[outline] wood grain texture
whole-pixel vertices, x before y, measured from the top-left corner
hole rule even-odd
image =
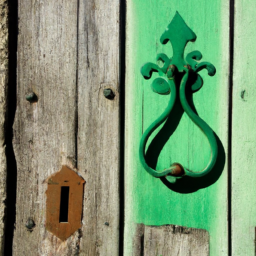
[[[206,230],[189,228],[178,226],[173,225],[155,226],[146,226],[142,224],[138,224],[136,230],[133,242],[133,256],[142,256],[140,255],[154,256],[158,255],[165,256],[173,255],[182,256],[209,256],[209,234]]]
[[[118,255],[119,245],[119,172],[120,165],[119,161],[120,147],[119,143],[120,139],[119,116],[119,78],[119,5],[119,0],[107,0],[103,2],[99,0],[92,1],[80,1],[79,13],[78,64],[78,167],[86,181],[85,198],[83,212],[84,214],[82,230],[83,234],[80,245],[81,251],[81,255]],[[111,88],[116,96],[113,100],[106,99],[103,94],[103,90],[107,88]]]
[[[9,37],[8,28],[8,1],[1,0],[0,3],[0,199],[1,197],[0,204],[0,255],[4,255],[4,235],[5,213],[6,187],[6,148],[5,144],[6,142],[5,135],[6,133],[5,128],[6,126],[7,100],[8,70],[8,35]]]
[[[16,227],[14,235],[13,255],[118,255],[119,217],[119,78],[119,1],[107,1],[103,4],[99,1],[72,1],[52,0],[34,1],[26,0],[19,3],[18,73],[17,96],[17,107],[15,119],[13,144],[17,163],[17,184]],[[46,179],[55,172],[59,171],[62,165],[66,165],[73,169],[78,168],[78,172],[85,180],[87,185],[84,191],[82,228],[74,233],[70,238],[63,242],[45,229],[46,196],[45,192],[47,188]],[[104,97],[102,90],[106,87],[111,87],[116,95],[114,100],[110,101]],[[32,91],[38,95],[38,102],[32,104],[25,100],[25,96]],[[25,225],[28,218],[32,218],[36,225],[31,232],[26,229]]]
[[[131,255],[132,239],[134,232],[134,223],[157,226],[170,224],[207,230],[210,235],[210,255],[226,256],[228,252],[228,228],[227,218],[228,210],[227,175],[228,139],[229,51],[229,1],[224,0],[207,2],[199,0],[191,1],[184,1],[174,0],[170,2],[162,0],[145,1],[141,0],[128,0],[127,5],[126,40],[126,88],[125,153],[125,245],[125,255]],[[202,61],[209,61],[215,66],[217,71],[214,77],[208,77],[205,71],[201,72],[204,82],[203,87],[197,92],[193,94],[193,102],[199,115],[213,130],[217,136],[219,153],[216,165],[209,175],[201,179],[190,180],[182,179],[174,185],[168,183],[164,180],[154,178],[145,171],[139,161],[139,145],[143,132],[163,113],[170,99],[170,95],[158,95],[151,90],[151,80],[145,80],[140,73],[141,67],[147,62],[156,63],[156,54],[165,53],[170,59],[172,55],[172,48],[170,43],[163,46],[160,42],[160,38],[177,10],[187,24],[197,35],[197,40],[187,45],[185,55],[194,50],[199,50],[203,56]],[[149,166],[161,170],[169,167],[172,163],[177,162],[194,171],[199,171],[206,166],[210,157],[210,150],[206,138],[184,112],[179,103],[177,103],[169,119],[150,136],[146,149],[146,156]],[[154,74],[153,79],[158,75]]]
[[[234,65],[233,88],[232,128],[232,255],[237,256],[255,256],[256,246],[255,247],[256,207],[255,201],[256,193],[256,135],[255,128],[256,116],[255,112],[256,104],[255,100],[256,92],[256,88],[255,84],[256,74],[254,67],[256,50],[255,46],[256,6],[256,2],[252,0],[239,0],[235,2],[235,23],[234,40]]]
[[[14,125],[14,135],[13,142],[15,155],[17,163],[17,192],[16,215],[16,228],[14,233],[13,250],[13,255],[73,255],[77,250],[80,236],[77,232],[67,240],[63,242],[49,232],[45,228],[46,194],[47,185],[45,181],[52,174],[60,170],[63,164],[75,168],[76,150],[75,120],[76,114],[76,101],[77,35],[77,0],[65,1],[60,0],[50,1],[34,1],[26,0],[19,2],[18,66],[17,97],[17,107]],[[33,91],[38,97],[38,102],[32,104],[25,99],[26,95]],[[32,232],[28,231],[25,226],[28,218],[32,218],[36,225]]]

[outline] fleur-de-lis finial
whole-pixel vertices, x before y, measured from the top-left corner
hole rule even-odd
[[[186,64],[184,60],[184,52],[186,45],[189,41],[193,41],[192,42],[196,40],[196,36],[194,32],[188,27],[178,12],[176,12],[175,16],[162,35],[160,39],[161,44],[165,44],[169,41],[171,42],[173,50],[172,64],[176,66],[180,72],[181,72]]]
[[[162,95],[171,93],[170,101],[166,109],[157,120],[153,122],[149,128],[145,132],[142,137],[140,145],[140,161],[148,173],[155,177],[165,177],[171,182],[175,182],[177,178],[181,178],[185,175],[192,177],[200,177],[205,175],[211,171],[216,161],[218,149],[215,136],[211,128],[193,111],[188,102],[186,96],[186,89],[190,89],[191,92],[196,92],[203,86],[203,78],[197,73],[203,69],[207,69],[210,76],[214,75],[216,71],[215,67],[211,63],[205,62],[199,62],[203,55],[198,51],[194,51],[188,54],[184,60],[184,51],[187,43],[190,41],[192,42],[196,40],[196,34],[188,27],[183,19],[177,11],[174,17],[160,38],[161,43],[164,44],[171,42],[173,50],[173,55],[170,59],[166,54],[162,53],[158,54],[156,60],[163,62],[162,66],[152,63],[147,63],[141,67],[141,73],[145,79],[150,79],[152,75],[152,72],[158,72],[159,76],[153,80],[151,86],[154,92]],[[211,150],[211,158],[207,166],[201,172],[193,172],[182,165],[178,163],[174,163],[170,167],[160,171],[157,171],[148,166],[145,159],[145,149],[147,141],[153,131],[167,119],[173,107],[176,100],[176,85],[173,79],[178,75],[183,77],[179,86],[180,93],[179,94],[181,104],[184,110],[195,124],[197,125],[206,136],[209,142]],[[189,77],[192,78],[188,84]]]

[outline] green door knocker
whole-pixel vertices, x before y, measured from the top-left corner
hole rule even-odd
[[[159,94],[165,95],[171,93],[170,99],[167,107],[157,120],[152,123],[144,133],[141,139],[139,151],[140,160],[143,166],[148,173],[157,178],[164,177],[171,183],[175,183],[176,179],[181,178],[186,175],[192,177],[201,177],[210,172],[215,164],[218,152],[217,142],[213,131],[193,110],[189,104],[186,95],[187,90],[194,92],[198,91],[203,86],[203,81],[198,72],[203,69],[207,69],[208,75],[213,76],[216,71],[215,67],[211,64],[207,62],[197,62],[202,59],[202,54],[198,51],[193,51],[186,56],[186,60],[184,60],[184,52],[186,45],[189,41],[196,41],[196,34],[188,27],[177,11],[175,16],[160,38],[161,43],[165,44],[169,41],[171,42],[173,50],[173,57],[170,59],[163,53],[157,55],[157,61],[163,61],[163,66],[161,67],[152,63],[147,63],[141,67],[141,73],[145,79],[150,79],[153,72],[158,72],[159,77],[154,80],[151,85],[153,91]],[[178,163],[173,163],[170,167],[160,171],[155,170],[146,164],[145,155],[145,150],[147,142],[152,132],[164,122],[168,117],[173,107],[176,100],[176,90],[175,79],[178,75],[182,77],[179,89],[179,93],[181,105],[188,116],[201,130],[207,138],[211,149],[211,156],[209,162],[205,168],[198,172],[193,172],[182,165]],[[187,83],[192,76],[193,78],[193,82]]]

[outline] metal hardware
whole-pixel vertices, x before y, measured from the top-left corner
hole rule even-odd
[[[104,93],[105,98],[112,100],[114,99],[115,95],[112,90],[113,89],[108,88],[103,90],[103,95]]]
[[[26,95],[26,100],[30,102],[31,103],[37,102],[38,100],[38,99],[37,95],[33,92],[30,93]]]
[[[46,206],[46,229],[62,240],[65,240],[81,227],[81,220],[83,199],[84,179],[75,172],[68,167],[64,165],[61,170],[53,175],[47,179],[48,187],[46,193],[47,197]]]
[[[33,231],[34,226],[35,228],[35,223],[32,218],[28,218],[28,219],[25,225],[28,230],[29,231]]]
[[[208,75],[213,76],[216,71],[215,67],[211,64],[207,62],[199,62],[202,58],[202,54],[198,51],[193,51],[186,56],[186,60],[184,60],[184,52],[186,45],[189,41],[194,42],[196,39],[196,35],[186,24],[178,12],[176,12],[175,16],[162,35],[160,39],[161,44],[165,44],[169,41],[171,42],[173,49],[173,57],[169,59],[165,53],[158,54],[156,60],[165,63],[162,67],[153,63],[147,63],[142,66],[141,73],[145,79],[150,79],[153,72],[158,72],[160,77],[155,78],[151,85],[153,91],[163,95],[171,93],[171,96],[167,107],[157,120],[152,123],[144,133],[141,139],[139,151],[140,160],[143,166],[148,173],[157,178],[164,177],[170,182],[175,183],[177,178],[179,179],[186,175],[192,177],[201,177],[210,172],[215,164],[218,152],[217,142],[214,133],[207,123],[200,118],[193,110],[190,106],[186,97],[186,90],[190,90],[192,93],[197,91],[203,86],[203,78],[197,73],[203,69],[207,69]],[[207,138],[211,149],[211,157],[207,166],[199,172],[193,172],[182,165],[178,163],[174,163],[170,167],[160,171],[155,170],[148,166],[145,159],[145,150],[147,141],[154,130],[162,124],[168,117],[173,107],[177,97],[175,81],[174,82],[176,76],[182,76],[179,89],[179,99],[184,110],[190,118],[201,130]],[[188,83],[188,79],[193,77],[193,83],[192,85]]]

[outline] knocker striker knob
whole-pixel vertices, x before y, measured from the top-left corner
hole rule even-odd
[[[183,166],[177,163],[173,163],[171,167],[173,168],[171,172],[171,175],[176,177],[180,177],[184,175],[185,173],[184,168],[182,167]]]

